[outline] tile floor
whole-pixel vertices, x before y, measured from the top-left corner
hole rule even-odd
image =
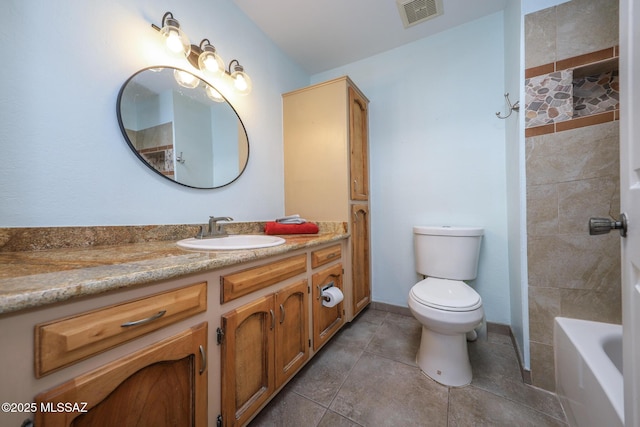
[[[518,426],[566,426],[563,412],[555,395],[522,383],[515,351],[509,337],[491,332],[487,338],[468,344],[474,376],[471,386],[456,388],[443,386],[423,375],[415,363],[415,356],[420,342],[420,324],[411,317],[368,308],[350,324],[346,325],[290,382],[251,423],[249,427],[268,426],[312,427],[371,426]]]

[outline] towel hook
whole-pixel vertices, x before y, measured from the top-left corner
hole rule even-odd
[[[496,116],[501,119],[505,119],[509,117],[510,117],[513,112],[514,111],[519,112],[520,107],[519,105],[519,101],[516,101],[515,104],[511,104],[511,102],[509,98],[509,94],[508,92],[504,94],[504,96],[509,108],[508,114],[504,116],[501,116],[500,112],[496,112]]]

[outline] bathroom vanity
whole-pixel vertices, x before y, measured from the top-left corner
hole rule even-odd
[[[262,249],[202,252],[179,249],[172,240],[80,248],[76,247],[34,251],[0,252],[0,363],[0,398],[12,405],[0,415],[0,424],[20,426],[24,419],[32,418],[37,426],[99,425],[107,418],[111,425],[162,425],[231,426],[247,424],[346,322],[354,318],[350,254],[346,249],[349,235],[343,222],[317,235],[285,236],[286,244]],[[345,300],[327,308],[320,293],[330,287],[342,290]]]

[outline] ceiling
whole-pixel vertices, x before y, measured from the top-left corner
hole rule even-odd
[[[234,0],[244,13],[277,45],[309,74],[314,74],[334,68],[386,51],[499,11],[504,9],[507,0],[443,0],[443,8],[444,14],[405,29],[398,10],[396,0]]]

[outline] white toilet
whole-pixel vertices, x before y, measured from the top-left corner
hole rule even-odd
[[[417,272],[427,277],[411,288],[408,300],[409,307],[413,315],[422,325],[422,336],[416,362],[425,374],[439,383],[450,386],[463,386],[471,383],[472,373],[467,350],[467,333],[474,340],[476,336],[475,329],[481,326],[484,319],[484,312],[480,295],[463,281],[476,278],[483,228],[474,227],[422,226],[413,227],[414,245]]]

